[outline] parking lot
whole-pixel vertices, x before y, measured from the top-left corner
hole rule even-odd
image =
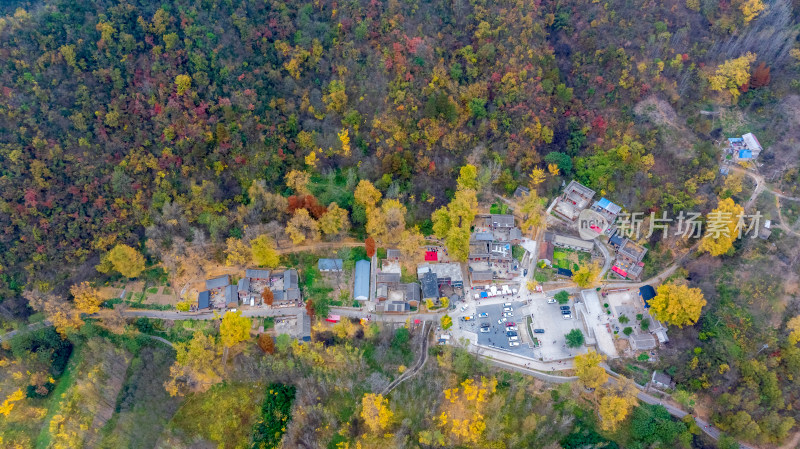
[[[544,334],[535,334],[541,342],[540,348],[536,350],[536,356],[544,361],[557,360],[568,358],[585,351],[584,348],[571,349],[566,347],[565,335],[576,328],[585,333],[579,321],[572,301],[568,304],[572,313],[572,319],[564,319],[558,303],[547,303],[547,298],[539,298],[532,300],[528,309],[532,316],[532,328],[545,330]]]
[[[477,337],[477,344],[484,346],[493,347],[510,351],[531,358],[536,357],[530,346],[530,339],[525,328],[526,321],[522,311],[523,302],[510,302],[514,315],[506,318],[506,322],[498,325],[498,320],[502,320],[503,303],[480,306],[465,313],[460,316],[469,314],[475,318],[466,322],[460,321],[460,325],[463,330],[475,333]],[[516,323],[519,346],[510,346],[506,326],[507,321]],[[489,332],[480,332],[482,324],[489,324]]]

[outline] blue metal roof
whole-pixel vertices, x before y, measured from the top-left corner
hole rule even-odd
[[[644,301],[646,308],[650,308],[649,301],[650,300],[658,295],[655,290],[651,285],[645,285],[639,288],[639,294]]]
[[[739,137],[737,138],[728,138],[729,142],[732,143],[736,143],[743,142],[743,138]]]
[[[748,149],[743,149],[739,151],[739,158],[741,159],[745,159],[752,158],[752,151]]]
[[[355,269],[354,294],[354,299],[359,300],[368,300],[370,296],[369,294],[370,282],[370,262],[362,259],[356,262]]]
[[[607,199],[603,197],[598,202],[598,206],[599,206],[603,208],[607,208],[610,203],[611,205],[611,202]]]
[[[209,308],[210,302],[210,295],[209,291],[203,291],[199,293],[198,298],[198,309],[204,309]]]

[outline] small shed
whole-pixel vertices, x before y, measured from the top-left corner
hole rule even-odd
[[[558,268],[557,271],[557,275],[569,278],[572,278],[573,274],[571,270],[563,268]]]
[[[239,303],[239,297],[238,295],[237,286],[231,285],[225,286],[225,296],[226,306],[229,308],[233,308],[238,307]]]
[[[245,276],[252,279],[261,280],[269,280],[270,276],[270,270],[258,269],[246,269]]]
[[[205,284],[207,290],[211,290],[228,286],[230,283],[230,279],[228,275],[223,275],[225,276],[221,276],[207,280]]]
[[[675,384],[670,376],[662,372],[654,371],[651,378],[651,383],[654,387],[662,389],[670,389],[675,387]]]

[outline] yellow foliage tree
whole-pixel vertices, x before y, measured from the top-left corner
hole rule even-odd
[[[163,384],[168,393],[172,396],[182,395],[189,391],[201,392],[206,390],[222,380],[222,366],[220,356],[222,352],[221,346],[216,340],[214,336],[206,335],[200,331],[196,331],[189,343],[175,343],[176,355],[176,360],[170,369],[170,379]]]
[[[472,379],[468,379],[461,383],[460,387],[444,390],[445,400],[441,405],[442,412],[437,418],[438,424],[449,436],[454,445],[476,446],[480,442],[486,429],[484,410],[490,396],[496,392],[497,380],[493,378],[482,378],[479,384]]]
[[[188,75],[182,74],[176,76],[175,80],[175,84],[177,89],[177,95],[180,96],[184,95],[184,93],[190,89],[192,78]]]
[[[596,282],[602,268],[595,262],[594,263],[582,265],[573,275],[573,280],[579,287],[583,288],[591,286]]]
[[[533,232],[534,229],[538,229],[546,224],[543,201],[534,190],[532,190],[523,198],[519,209],[521,214],[522,222],[521,230],[526,231]]]
[[[576,373],[580,381],[586,388],[597,389],[608,381],[609,376],[605,370],[600,364],[605,360],[605,356],[591,350],[584,354],[579,354],[575,357],[574,361]]]
[[[275,245],[272,239],[266,234],[262,234],[253,239],[250,243],[253,263],[259,266],[274,268],[278,266],[280,262],[280,257],[275,248]]]
[[[408,261],[410,263],[417,261],[422,257],[422,253],[421,249],[425,243],[425,238],[419,230],[419,227],[415,226],[414,228],[404,230],[398,243],[397,246],[401,253],[404,261]]]
[[[108,273],[113,269],[124,276],[130,278],[136,278],[144,269],[144,257],[135,249],[127,245],[122,244],[118,244],[102,257],[100,264],[96,267],[99,272]]]
[[[251,248],[240,239],[233,237],[229,237],[226,241],[226,264],[230,266],[243,265],[250,263],[252,256]]]
[[[622,377],[618,380],[616,387],[612,390],[607,391],[601,399],[599,406],[599,414],[601,418],[603,429],[609,431],[615,431],[622,422],[627,419],[633,409],[637,404],[637,398],[638,390],[630,379]]]
[[[354,192],[354,196],[356,203],[361,205],[368,211],[375,207],[380,200],[382,196],[381,192],[377,189],[374,186],[369,180],[360,180]]]
[[[713,256],[717,256],[728,253],[733,247],[733,242],[738,236],[737,225],[744,212],[743,206],[737,205],[730,197],[719,201],[718,206],[707,216],[706,231],[701,241],[699,249],[708,252]]]
[[[552,176],[556,176],[560,174],[560,170],[557,163],[550,163],[547,165],[548,171]]]
[[[388,400],[380,394],[367,393],[362,398],[362,405],[361,416],[364,420],[366,424],[373,433],[380,433],[386,430],[391,424],[393,417],[393,413],[388,406]]]
[[[241,311],[232,312],[228,310],[225,314],[220,324],[220,335],[222,344],[226,348],[230,348],[239,343],[248,340],[250,336],[250,329],[252,324],[250,319],[241,315]]]
[[[308,186],[310,179],[311,175],[307,172],[298,170],[292,170],[286,174],[285,178],[285,182],[288,187],[298,194],[305,194],[309,193]]]
[[[477,190],[478,188],[477,173],[477,169],[474,165],[468,164],[460,168],[459,176],[457,182],[458,189],[470,189]]]
[[[407,211],[405,206],[395,199],[385,199],[381,204],[380,208],[374,208],[368,210],[366,228],[367,233],[379,242],[386,244],[397,244],[401,238],[406,226],[405,216]]]
[[[338,137],[340,141],[341,145],[341,153],[345,156],[349,156],[351,151],[349,132],[349,129],[344,129],[338,133]]]
[[[762,0],[746,0],[740,4],[740,10],[743,16],[743,22],[747,24],[759,15],[765,8],[765,6]]]
[[[787,328],[790,332],[788,339],[789,343],[793,345],[800,342],[800,315],[794,317],[787,322]]]
[[[337,235],[346,230],[350,227],[350,224],[347,210],[339,207],[337,203],[333,202],[328,206],[326,213],[318,220],[320,230],[326,235]]]
[[[707,303],[700,289],[698,288],[690,288],[684,284],[667,283],[659,286],[657,290],[657,296],[649,301],[650,309],[653,313],[655,318],[663,322],[681,327],[694,324],[699,318],[702,308]]]
[[[62,337],[66,337],[68,333],[72,332],[80,328],[84,323],[75,307],[63,298],[50,294],[46,294],[36,290],[23,292],[23,296],[28,300],[29,304],[33,309],[44,313],[47,318],[52,322],[56,330]]]
[[[725,61],[724,63],[717,67],[715,74],[709,77],[709,81],[711,89],[717,91],[727,90],[732,96],[734,100],[740,95],[740,87],[749,81],[750,77],[750,66],[756,59],[757,55],[748,51],[746,54],[738,58]]]
[[[535,189],[537,187],[545,180],[545,173],[544,169],[538,167],[534,167],[529,177],[529,182],[531,187]]]
[[[16,402],[22,400],[25,396],[21,389],[18,389],[6,398],[0,406],[0,415],[7,417],[13,409]]]
[[[290,220],[286,227],[286,232],[292,240],[295,245],[302,243],[307,240],[314,241],[319,240],[321,236],[318,223],[310,215],[307,209],[298,209]]]
[[[444,330],[448,330],[453,324],[452,318],[448,315],[443,315],[440,321],[441,327]]]
[[[79,313],[92,314],[97,313],[100,309],[100,304],[103,302],[99,295],[99,291],[91,286],[88,282],[83,282],[80,284],[75,284],[70,287],[70,292],[73,296],[74,303],[76,308]]]

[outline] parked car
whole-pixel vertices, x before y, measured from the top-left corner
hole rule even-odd
[[[510,341],[509,344],[510,347],[514,347],[519,346],[520,343],[517,341]]]
[[[479,314],[479,317],[482,318],[486,318],[490,315],[488,313],[484,312],[483,312]]]
[[[506,322],[507,320],[508,319],[504,317],[498,320],[498,324],[500,325]]]
[[[537,334],[541,334],[545,333],[545,330],[543,329],[534,329],[534,331],[533,332]]]
[[[558,302],[554,299],[556,298],[548,298],[547,303],[552,304]]]
[[[571,312],[568,308],[567,310],[561,310],[561,312],[563,315],[567,315],[571,314]]]
[[[490,327],[489,323],[485,323],[481,324],[480,332],[485,333],[491,332],[490,331]]]
[[[514,315],[514,313],[512,312],[505,312],[501,315],[504,317],[513,317]]]
[[[513,308],[509,307],[504,307],[503,310],[505,312],[513,312]]]
[[[516,323],[514,322],[507,322],[506,325],[506,327],[516,326]]]
[[[520,339],[519,338],[518,336],[512,336],[510,337],[509,338],[509,342],[516,342]]]
[[[518,333],[515,331],[508,331],[506,333],[508,337],[513,337],[518,336]]]
[[[462,317],[462,320],[465,321],[470,321],[474,319],[473,316],[469,315]]]
[[[512,305],[512,303],[508,302],[503,304],[504,307],[509,307],[509,309]]]
[[[562,314],[563,319],[572,319],[571,314],[564,314],[563,316]]]
[[[516,325],[514,326],[507,327],[507,330],[511,330],[515,331],[519,329],[518,328]]]
[[[560,308],[562,311],[565,310],[570,310],[570,306],[569,306],[563,305],[565,306],[560,306]]]

